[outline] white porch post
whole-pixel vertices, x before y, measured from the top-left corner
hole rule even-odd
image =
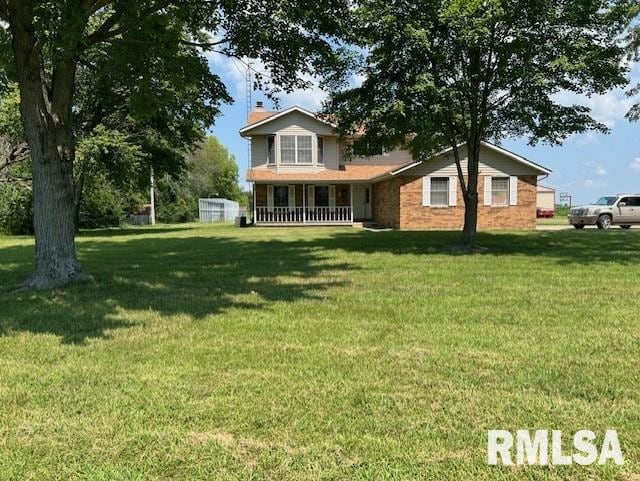
[[[306,184],[303,183],[302,185],[303,195],[303,224],[306,224],[306,192],[307,188]]]
[[[353,225],[354,221],[354,212],[353,193],[353,182],[350,186],[350,192],[351,218],[351,222]]]
[[[257,214],[256,197],[256,183],[254,182],[252,183],[253,187],[253,222],[255,226],[257,223],[257,219],[256,212]]]

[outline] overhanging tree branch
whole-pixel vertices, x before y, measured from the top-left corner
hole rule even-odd
[[[6,2],[6,0],[0,0],[0,20],[3,20],[7,22],[9,21],[9,15],[8,6]]]
[[[141,24],[148,17],[170,6],[174,2],[170,0],[164,0],[158,2],[150,7],[141,11],[136,17],[127,22],[121,24],[115,28],[125,16],[126,12],[125,4],[119,4],[111,16],[110,15],[97,30],[87,36],[83,43],[88,47],[97,43],[103,42],[117,36],[128,32]]]
[[[0,138],[0,171],[2,171],[8,167],[28,159],[29,155],[29,150],[26,143],[21,143],[17,145],[12,144],[7,138]]]

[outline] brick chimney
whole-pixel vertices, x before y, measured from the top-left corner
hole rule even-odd
[[[266,110],[262,101],[257,101],[255,106],[249,114],[248,119],[248,124],[252,124],[260,121],[276,113],[277,112],[271,112]]]

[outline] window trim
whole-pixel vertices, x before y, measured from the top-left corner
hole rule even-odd
[[[450,207],[450,190],[450,181],[451,183],[450,177],[444,176],[430,176],[429,179],[430,186],[429,191],[429,206],[433,208],[446,208]],[[434,192],[441,193],[446,193],[446,203],[434,203],[434,196],[433,198],[434,190],[434,180],[440,180],[438,181],[446,180],[446,190],[437,190]]]

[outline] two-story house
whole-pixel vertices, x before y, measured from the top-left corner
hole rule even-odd
[[[354,139],[339,139],[334,125],[310,112],[295,106],[279,112],[268,112],[259,104],[250,114],[248,125],[240,130],[240,134],[251,140],[251,165],[246,179],[253,183],[254,201],[254,220],[257,225],[351,225],[357,222],[373,222],[380,226],[402,229],[460,229],[464,222],[464,204],[452,152],[447,150],[426,161],[415,161],[407,150],[381,151],[378,155],[358,156],[349,153],[347,146]],[[538,176],[549,176],[551,170],[490,143],[482,143],[480,172],[479,227],[486,229],[534,229],[536,221],[536,191]],[[461,165],[466,172],[466,158]]]

